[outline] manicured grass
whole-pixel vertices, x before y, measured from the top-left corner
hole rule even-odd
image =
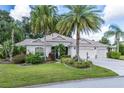
[[[124,60],[124,55],[119,57],[121,58],[119,59]]]
[[[53,64],[44,64],[36,65],[24,66],[13,64],[0,64],[0,87],[18,87],[30,85],[36,84],[40,84],[44,83],[53,82],[69,80],[74,80],[79,79],[90,78],[101,77],[112,76],[116,76],[117,74],[107,69],[96,66],[90,67],[92,68],[84,69],[79,69],[68,67],[63,64],[55,63],[51,63]]]

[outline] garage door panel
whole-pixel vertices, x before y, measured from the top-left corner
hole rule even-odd
[[[79,54],[82,59],[87,59],[87,55],[89,58],[90,59],[95,58],[95,54],[96,54],[94,50],[81,50],[80,49]]]

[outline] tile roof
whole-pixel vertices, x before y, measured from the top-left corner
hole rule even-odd
[[[50,35],[45,35],[47,36],[42,38],[34,39],[25,39],[25,40],[20,42],[15,45],[19,46],[17,45],[25,46],[29,46],[29,45],[33,46],[38,45],[36,46],[44,45],[45,43],[45,38],[46,38],[46,45],[51,45],[51,44],[56,42],[60,43],[61,42],[70,43],[70,46],[76,46],[76,40],[72,38],[61,35],[57,33],[54,33]],[[81,37],[79,46],[102,46],[106,47],[107,46],[96,41],[86,39],[82,38]]]

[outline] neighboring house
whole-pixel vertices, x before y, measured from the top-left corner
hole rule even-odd
[[[50,35],[47,35],[46,38],[46,43],[45,41],[45,37],[36,39],[26,39],[23,41],[16,44],[18,46],[26,46],[27,52],[27,54],[32,53],[41,52],[45,52],[43,53],[47,52],[46,53],[47,58],[50,52],[51,53],[55,46],[60,44],[64,44],[62,45],[66,46],[66,54],[72,56],[70,57],[74,57],[76,54],[76,40],[72,38],[68,37],[55,33],[54,33]],[[79,50],[79,54],[82,59],[91,58],[105,58],[106,56],[107,50],[107,46],[98,42],[90,40],[84,39],[80,39]],[[58,54],[56,51],[56,57],[58,57],[59,52]],[[45,46],[46,44],[46,48]]]

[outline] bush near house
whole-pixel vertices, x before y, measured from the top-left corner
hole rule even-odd
[[[111,51],[107,53],[107,57],[109,58],[118,59],[120,58],[121,54],[120,52]]]
[[[119,44],[119,52],[122,54],[120,55],[124,55],[124,44]]]
[[[77,62],[74,62],[73,66],[79,68],[87,68],[92,66],[93,65],[91,61],[81,61]]]
[[[5,58],[4,53],[2,48],[0,48],[0,59],[1,59]]]
[[[19,54],[13,57],[13,59],[12,59],[14,64],[18,64],[25,63],[25,54],[21,53],[23,54]]]
[[[22,54],[26,54],[26,48],[22,46],[15,46],[14,48],[13,55],[18,55],[24,53]]]
[[[43,56],[42,56],[38,54],[30,54],[28,55],[27,55],[25,60],[27,64],[28,63],[35,64],[43,63],[45,61]]]
[[[75,62],[74,61],[72,58],[63,58],[65,57],[61,58],[61,62],[66,64],[71,65]]]
[[[4,48],[0,48],[0,58],[2,59],[6,59],[6,58],[10,56],[8,55],[10,51],[9,47],[7,46],[6,48],[6,44],[2,47]],[[26,48],[21,46],[14,46],[13,55],[14,56],[18,55],[16,56],[18,56],[22,54],[26,54]],[[8,45],[9,45],[9,44],[8,43]]]
[[[63,55],[62,58],[71,58],[71,55]]]
[[[79,68],[87,68],[92,66],[93,65],[91,61],[87,60],[80,60],[79,62],[74,60],[75,59],[69,58],[63,58],[62,57],[61,62],[74,67]]]

